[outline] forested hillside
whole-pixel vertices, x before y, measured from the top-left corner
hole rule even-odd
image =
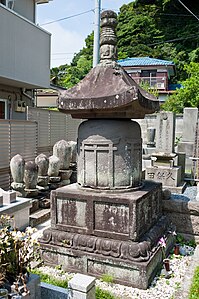
[[[178,0],[137,0],[121,7],[118,17],[117,35],[118,39],[118,59],[129,57],[147,56],[174,61],[177,68],[176,78],[173,78],[173,83],[181,82],[190,76],[190,71],[185,71],[184,66],[192,61],[192,70],[199,62],[199,20],[190,13],[180,4]],[[79,82],[88,72],[92,65],[93,39],[93,32],[85,39],[86,47],[81,50],[74,57],[71,65],[63,65],[58,68],[51,69],[51,76],[56,77],[58,84],[68,88]],[[199,16],[199,1],[195,0],[181,0],[198,18]]]

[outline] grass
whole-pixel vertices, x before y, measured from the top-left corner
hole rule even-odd
[[[108,283],[113,283],[114,281],[114,279],[112,275],[108,274],[103,274],[101,278],[102,281]]]
[[[57,279],[49,275],[44,273],[41,271],[37,269],[33,269],[32,268],[31,273],[39,275],[40,277],[41,282],[43,282],[57,286],[65,288],[69,287],[68,286],[68,281],[66,280],[61,279]],[[101,289],[102,288],[96,287],[96,299],[118,299],[109,292]],[[110,275],[106,275],[104,282],[106,279],[110,282],[111,281],[112,283],[113,279]]]
[[[192,284],[190,289],[189,298],[190,299],[198,299],[199,297],[199,266],[197,266],[195,270],[193,279]]]
[[[116,299],[115,295],[114,297],[110,292],[100,289],[102,288],[96,287],[96,299]]]
[[[47,274],[42,273],[40,270],[33,269],[32,271],[31,269],[31,273],[39,275],[40,277],[41,282],[43,282],[57,286],[65,288],[69,287],[68,286],[68,281],[66,280],[61,279],[57,279]]]

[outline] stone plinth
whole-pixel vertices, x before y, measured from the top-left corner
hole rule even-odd
[[[54,266],[62,264],[65,271],[77,272],[90,275],[101,278],[103,274],[109,273],[113,277],[114,282],[139,288],[146,289],[154,277],[161,264],[162,258],[162,250],[157,244],[161,236],[164,235],[167,240],[167,250],[171,249],[172,243],[174,240],[172,234],[167,235],[167,230],[172,230],[167,219],[163,217],[141,238],[140,242],[124,241],[108,238],[104,238],[88,235],[68,232],[57,230],[51,228],[44,231],[43,237],[40,241],[42,252],[42,258],[47,265]]]
[[[159,182],[163,184],[164,188],[171,186],[172,187],[178,187],[181,182],[181,167],[173,166],[175,167],[159,167],[148,166],[146,169],[145,178],[148,180],[153,180],[157,182]]]
[[[72,184],[52,192],[52,215],[51,224],[52,228],[62,231],[69,231],[75,233],[80,233],[109,238],[118,238],[121,240],[137,240],[153,226],[160,217],[162,213],[161,200],[161,184],[150,182],[145,182],[144,187],[140,190],[132,192],[118,192],[111,193],[80,188],[79,189],[78,184]]]

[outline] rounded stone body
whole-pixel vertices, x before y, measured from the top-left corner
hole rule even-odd
[[[77,155],[77,142],[73,141],[70,141],[68,142],[71,147],[71,161],[72,163],[76,163]]]
[[[67,141],[63,140],[59,140],[53,147],[53,155],[57,156],[60,160],[60,169],[64,170],[69,169],[71,161],[71,152],[72,152],[70,144]]]
[[[11,159],[10,164],[10,168],[12,177],[14,182],[17,183],[22,183],[23,185],[24,171],[25,161],[21,155],[17,154]]]
[[[77,181],[81,186],[86,187],[105,189],[122,189],[139,187],[141,185],[142,169],[142,147],[141,132],[139,124],[130,120],[113,120],[97,119],[95,120],[87,120],[80,124],[78,132],[77,159],[77,166],[78,172],[77,177]]]
[[[49,157],[49,161],[48,176],[53,177],[57,177],[59,176],[60,164],[60,159],[56,156],[53,155]]]
[[[36,189],[37,182],[38,176],[38,167],[34,161],[29,161],[25,163],[24,180],[26,190],[27,189]]]
[[[37,164],[38,168],[38,175],[41,176],[47,176],[48,171],[49,161],[46,155],[45,154],[42,154],[38,155],[35,159],[35,163]]]

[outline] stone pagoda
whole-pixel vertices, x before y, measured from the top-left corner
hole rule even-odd
[[[162,216],[162,188],[160,183],[142,180],[142,147],[141,130],[139,124],[130,118],[143,118],[148,113],[152,113],[159,109],[159,103],[156,98],[146,92],[116,63],[117,57],[115,28],[117,23],[117,15],[111,11],[104,11],[101,16],[101,35],[100,62],[79,84],[68,90],[60,92],[58,100],[58,108],[62,112],[71,114],[73,118],[81,118],[88,119],[80,124],[78,131],[77,154],[77,182],[51,192],[52,206],[52,219],[51,228],[45,230],[41,240],[42,256],[47,265],[61,265],[68,271],[83,273],[100,277],[106,273],[112,275],[115,282],[146,289],[153,278],[162,260],[162,252],[157,242],[164,234],[167,239],[168,220]]]

